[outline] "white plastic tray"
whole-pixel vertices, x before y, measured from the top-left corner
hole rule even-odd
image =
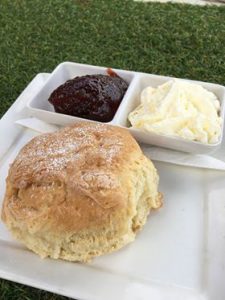
[[[162,135],[151,132],[145,132],[138,129],[129,128],[127,117],[132,110],[139,105],[141,91],[147,86],[156,87],[173,78],[169,77],[137,72],[114,69],[116,73],[128,82],[129,86],[125,95],[113,119],[109,123],[114,125],[126,127],[137,140],[144,143],[181,151],[200,154],[201,153],[211,153],[219,148],[222,142],[222,135],[220,136],[219,141],[215,144],[205,144],[195,141],[190,141],[182,138]],[[76,121],[84,121],[85,119],[67,115],[56,113],[53,107],[48,101],[50,95],[58,86],[75,77],[90,74],[106,74],[106,68],[97,66],[82,64],[71,62],[63,62],[57,66],[38,93],[30,98],[27,105],[31,115],[50,123],[61,125],[64,125],[72,123]],[[217,84],[198,81],[194,81],[185,79],[187,81],[194,82],[202,86],[216,95],[221,104],[220,115],[223,121],[224,121],[225,108],[225,87]],[[223,132],[224,122],[222,124],[222,130]]]
[[[93,300],[150,300],[186,300],[225,300],[225,294],[225,184],[224,173],[213,171],[180,167],[163,163],[156,163],[160,178],[160,190],[164,195],[164,206],[160,211],[151,214],[146,225],[143,230],[137,237],[136,241],[118,252],[95,259],[92,263],[85,265],[48,259],[43,260],[12,239],[4,225],[0,222],[0,277],[15,281],[78,299]],[[49,76],[46,74],[38,74],[2,119],[0,124],[0,198],[2,203],[5,187],[5,178],[7,174],[9,165],[13,160],[21,147],[36,134],[33,130],[24,129],[14,124],[15,120],[28,116],[26,104],[30,97],[36,94]]]

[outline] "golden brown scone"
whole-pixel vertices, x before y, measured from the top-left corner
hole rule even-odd
[[[44,134],[32,139],[20,152],[10,168],[7,180],[7,187],[2,212],[2,219],[12,233],[14,237],[23,242],[27,247],[43,257],[59,258],[74,261],[86,262],[92,258],[118,249],[134,240],[136,233],[145,224],[150,208],[157,208],[161,206],[161,196],[158,192],[158,175],[151,161],[144,156],[139,146],[127,130],[117,127],[89,122],[78,122],[71,126],[66,127],[54,133]]]

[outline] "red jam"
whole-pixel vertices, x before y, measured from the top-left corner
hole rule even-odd
[[[53,105],[56,112],[92,120],[103,122],[108,122],[112,120],[117,110],[128,87],[128,84],[112,70],[108,68],[107,73],[110,75],[103,75],[99,74],[95,75],[88,75],[74,78],[67,81],[52,92],[48,100]]]

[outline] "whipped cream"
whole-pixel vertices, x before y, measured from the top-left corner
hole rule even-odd
[[[144,131],[157,133],[162,135],[175,136],[181,137],[189,140],[212,144],[217,143],[221,134],[222,119],[219,117],[220,103],[216,96],[211,92],[207,90],[200,85],[183,80],[173,79],[161,85],[156,88],[148,87],[142,91],[140,99],[141,103],[134,111],[129,114],[128,118],[133,128],[137,128]]]

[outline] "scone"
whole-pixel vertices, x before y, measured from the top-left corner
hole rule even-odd
[[[54,133],[40,135],[31,140],[20,152],[10,168],[6,182],[7,186],[2,212],[2,219],[15,238],[24,243],[27,247],[43,257],[61,258],[66,260],[87,262],[94,257],[119,249],[134,240],[136,234],[144,225],[151,208],[157,208],[161,206],[161,196],[158,192],[158,176],[156,170],[151,161],[144,156],[139,146],[127,130],[117,127],[89,122],[78,122],[71,126],[66,127]]]

